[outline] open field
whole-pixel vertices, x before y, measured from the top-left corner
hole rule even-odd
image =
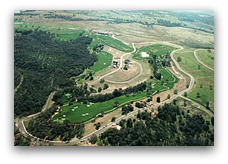
[[[117,49],[124,52],[129,52],[133,50],[133,48],[125,44],[118,40],[113,38],[110,36],[103,35],[97,34],[92,34],[88,36],[92,38],[93,38],[93,42],[91,43],[90,47],[93,47],[98,44],[102,44],[107,45],[109,46]]]
[[[118,118],[122,115],[121,113],[121,109],[118,109],[114,111],[104,115],[104,117],[99,117],[95,119],[97,120],[93,123],[94,122],[89,122],[85,123],[85,131],[84,136],[85,136],[91,133],[92,132],[94,132],[95,128],[94,124],[99,122],[101,123],[101,127],[106,125],[111,122],[112,117],[114,117]]]
[[[188,95],[188,97],[192,99],[205,106],[206,104],[206,102],[210,102],[210,106],[213,110],[214,100],[214,73],[203,66],[195,59],[193,52],[193,50],[191,51],[187,50],[183,50],[181,51],[174,54],[174,55],[177,60],[177,57],[181,57],[181,62],[179,62],[180,66],[185,70],[191,74],[195,79],[195,84],[193,89]],[[200,96],[201,97],[197,98],[197,94],[199,91]],[[200,70],[199,68],[200,66]]]
[[[148,14],[136,13],[132,14],[132,11],[128,12],[122,11],[90,11],[86,12],[82,11],[74,11],[70,12],[64,11],[37,11],[33,12],[39,15],[35,16],[18,16],[17,22],[29,22],[38,24],[42,25],[44,24],[50,26],[50,25],[57,26],[82,29],[88,31],[95,28],[101,31],[107,31],[120,34],[117,36],[129,43],[138,43],[148,41],[166,41],[189,47],[197,47],[204,48],[213,47],[214,42],[214,38],[213,29],[214,31],[213,21],[210,17],[210,22],[205,22],[205,20],[190,21],[184,21],[182,17],[181,20],[177,19],[175,14],[169,12],[159,11],[152,11],[156,13],[146,13]],[[66,16],[69,18],[80,18],[76,21],[70,21],[70,19],[50,18],[46,17],[45,14]],[[157,23],[157,20],[162,20],[170,21],[170,23],[174,23],[180,24],[173,26],[164,26],[160,23],[161,24]],[[115,22],[117,18],[120,20],[125,20],[125,22]],[[91,19],[91,21],[85,21],[79,19]],[[162,16],[158,14],[168,14],[164,17],[159,17]],[[186,18],[190,15],[186,13]],[[136,14],[138,16],[131,16]],[[149,25],[152,23],[154,25]]]
[[[73,105],[67,106],[63,106],[62,108],[62,112],[54,116],[52,120],[54,121],[60,120],[58,121],[68,120],[71,122],[76,123],[85,122],[93,118],[97,115],[102,112],[106,113],[112,110],[113,110],[117,109],[113,107],[114,104],[117,100],[120,104],[120,106],[116,108],[118,108],[125,104],[125,103],[137,100],[147,96],[148,95],[144,92],[141,92],[137,93],[129,95],[125,95],[118,97],[115,98],[108,101],[98,103],[90,104],[85,104],[77,102],[76,101]],[[65,115],[65,117],[62,116]]]
[[[202,62],[211,68],[214,69],[214,52],[212,49],[210,52],[207,50],[198,50],[197,52],[197,56],[201,62]]]
[[[164,69],[159,69],[158,72],[160,72],[162,76],[161,80],[155,80],[157,79],[152,80],[152,85],[153,83],[152,88],[153,92],[157,90],[162,91],[167,90],[173,88],[174,84],[178,82],[178,79],[167,70],[163,68]]]

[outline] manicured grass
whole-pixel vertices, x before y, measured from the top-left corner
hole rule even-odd
[[[192,99],[205,106],[206,102],[208,101],[211,103],[213,103],[214,99],[214,87],[213,89],[214,83],[214,73],[203,66],[195,59],[193,52],[193,49],[192,51],[187,50],[181,51],[181,53],[177,53],[174,55],[177,60],[178,55],[182,59],[180,63],[179,61],[180,66],[192,75],[195,79],[196,83],[193,88],[191,92],[188,95],[188,97]],[[200,94],[200,98],[196,98],[197,92],[201,93]],[[198,69],[198,65],[200,65],[200,69]],[[202,88],[199,87],[203,86],[202,87]],[[212,91],[211,89],[212,86]]]
[[[133,48],[123,43],[122,42],[111,37],[110,36],[102,35],[96,34],[98,35],[93,34],[89,36],[92,37],[94,39],[90,46],[90,48],[92,48],[96,45],[102,43],[100,44],[104,44],[117,49],[121,51],[128,52],[134,51],[133,50]]]
[[[159,56],[169,54],[176,48],[170,46],[158,44],[156,44],[154,45],[142,47],[138,49],[137,50],[133,55],[133,58],[139,60],[148,59],[146,58],[148,57],[143,58],[141,55],[142,51],[143,52],[149,53],[147,52],[152,51],[155,55]],[[150,58],[151,56],[150,54],[150,57],[147,58]]]
[[[77,102],[76,101],[73,105],[67,106],[69,105],[65,106],[62,107],[62,111],[63,112],[59,113],[52,118],[53,121],[58,120],[59,117],[61,122],[64,114],[65,116],[65,120],[69,120],[71,122],[76,123],[85,122],[93,118],[97,115],[102,112],[108,112],[113,109],[113,110],[118,109],[113,107],[113,105],[117,100],[120,104],[119,108],[120,107],[125,103],[137,100],[143,98],[147,96],[146,92],[140,92],[138,93],[125,96],[127,95],[125,95],[118,97],[115,98],[108,101],[97,103],[90,105],[85,104]],[[83,114],[87,114],[88,112],[88,116]],[[74,109],[74,111],[71,110]],[[75,110],[74,108],[75,106]]]
[[[208,50],[198,50],[197,52],[197,56],[200,60],[201,61],[208,66],[213,69],[214,67],[214,51],[208,52]]]
[[[96,72],[105,68],[109,66],[110,64],[111,66],[112,58],[112,54],[105,52],[101,51],[103,52],[99,52],[98,55],[98,61],[94,64],[95,65],[89,68],[89,69],[94,71],[95,72]]]
[[[178,79],[167,70],[163,68],[162,68],[158,70],[159,74],[160,72],[162,76],[161,80],[154,79],[152,80],[152,84],[154,84],[152,88],[154,92],[155,91],[157,90],[162,91],[167,90],[173,88],[174,84],[178,82]],[[163,80],[163,84],[162,86],[162,82]]]
[[[61,40],[67,41],[76,39],[80,37],[80,36],[84,34],[84,31],[82,30],[68,30],[64,29],[66,30],[60,30],[56,35],[56,39]]]

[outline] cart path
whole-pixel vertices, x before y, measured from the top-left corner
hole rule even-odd
[[[197,55],[197,51],[204,50],[206,49],[197,49],[194,51],[194,55],[197,61],[201,64],[207,68],[212,71],[214,71],[214,69],[213,69],[207,65],[202,62],[198,57]]]

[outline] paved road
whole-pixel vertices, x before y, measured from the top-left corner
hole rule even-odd
[[[180,97],[191,102],[201,108],[201,110],[202,110],[212,117],[213,115],[213,113],[205,108],[205,107],[198,103],[188,98],[181,95]]]
[[[177,52],[184,49],[183,48],[181,45],[180,48],[176,50],[172,51],[170,55],[172,60],[176,66],[178,70],[190,77],[190,81],[189,86],[188,88],[178,93],[178,95],[181,95],[185,93],[183,92],[188,92],[193,88],[194,84],[194,77],[190,74],[182,69],[179,64],[175,59],[173,55]]]
[[[123,60],[124,56],[134,53],[136,50],[135,45],[134,47],[134,43],[132,43],[132,45],[134,49],[132,52],[130,52],[123,54],[120,58],[120,66],[116,69],[115,70],[104,75],[100,77],[99,78],[99,79],[103,79],[103,78],[112,74],[118,71],[122,68],[123,64]]]
[[[204,50],[206,49],[198,49],[194,51],[194,55],[197,61],[201,64],[207,68],[212,71],[213,71],[215,70],[205,64],[201,61],[200,60],[197,55],[197,51]]]
[[[133,62],[137,64],[138,64],[140,68],[140,71],[138,75],[129,80],[120,82],[108,80],[106,78],[105,81],[113,84],[125,84],[130,82],[136,79],[142,75],[143,73],[143,69],[141,64],[136,61]],[[126,54],[131,54],[135,52],[136,50],[134,43],[132,43],[132,47],[135,49],[131,52]],[[116,70],[110,73],[112,74],[116,72],[120,70],[122,68],[122,64],[118,69],[117,71]],[[109,73],[106,74],[102,76],[103,78],[111,74]],[[121,59],[121,64],[124,62],[122,61],[123,59]],[[125,53],[123,56],[126,55]],[[120,57],[122,58],[122,56]]]
[[[55,91],[51,93],[49,94],[51,95],[49,95],[47,100],[45,104],[41,110],[41,112],[36,113],[25,117],[19,118],[16,119],[17,123],[16,123],[18,127],[20,132],[26,137],[37,139],[38,139],[38,138],[29,133],[26,129],[24,123],[24,121],[28,121],[36,118],[39,116],[48,109],[51,105],[51,101],[53,97],[56,92]]]

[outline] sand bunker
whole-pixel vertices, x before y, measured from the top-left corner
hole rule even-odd
[[[141,56],[144,57],[150,57],[148,56],[150,55],[145,52],[141,52]]]

